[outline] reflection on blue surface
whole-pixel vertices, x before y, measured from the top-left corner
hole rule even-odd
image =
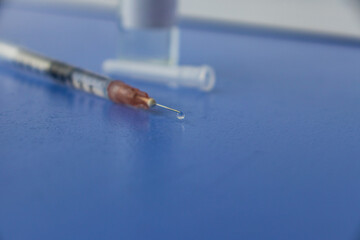
[[[215,67],[219,80],[215,90],[208,94],[186,89],[170,90],[164,87],[142,84],[135,85],[147,91],[161,103],[176,107],[186,112],[186,120],[178,121],[171,112],[153,110],[145,111],[115,105],[106,100],[55,84],[42,78],[0,71],[0,231],[4,239],[304,239],[352,239],[358,236],[360,217],[360,161],[360,128],[359,124],[360,94],[360,51],[358,47],[295,41],[284,38],[265,38],[251,35],[182,29],[182,62],[188,64],[207,63]],[[3,13],[0,28],[1,37],[67,62],[99,72],[102,60],[114,57],[116,44],[116,26],[104,21],[11,11]]]

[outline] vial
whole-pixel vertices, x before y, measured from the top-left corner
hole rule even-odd
[[[119,30],[118,45],[118,58],[121,60],[154,63],[164,65],[176,65],[178,62],[179,36],[179,31],[175,24],[175,18],[177,0],[123,0],[119,6],[118,13],[118,26]]]

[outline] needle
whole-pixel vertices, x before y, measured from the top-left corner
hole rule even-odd
[[[160,104],[156,103],[156,106],[167,109],[171,111],[173,111],[177,113],[181,113],[181,111],[168,107]]]
[[[185,114],[183,112],[169,107],[156,103],[156,106],[167,109],[168,110],[173,111],[177,113],[177,118],[179,119],[183,119],[185,118]]]

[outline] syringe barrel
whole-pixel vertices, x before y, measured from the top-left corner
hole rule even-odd
[[[110,79],[88,71],[83,70],[38,54],[13,45],[6,43],[0,42],[0,57],[4,60],[15,64],[32,71],[39,72],[50,76],[57,81],[67,85],[70,85],[77,89],[94,94],[98,96],[107,98],[107,88],[111,80]]]

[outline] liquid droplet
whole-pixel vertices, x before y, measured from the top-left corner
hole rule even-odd
[[[180,121],[181,120],[185,118],[185,114],[183,112],[179,112],[178,114],[177,112],[177,117]]]

